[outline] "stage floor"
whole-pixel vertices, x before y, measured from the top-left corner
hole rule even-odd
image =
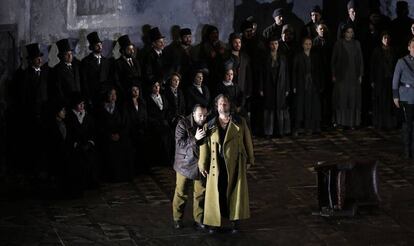
[[[234,235],[224,232],[212,235],[192,229],[192,212],[191,203],[186,207],[185,227],[181,230],[174,230],[172,224],[171,200],[173,195],[175,180],[175,172],[170,168],[153,168],[150,175],[139,176],[131,183],[104,184],[99,190],[87,191],[83,199],[73,200],[62,200],[40,199],[37,192],[39,188],[35,186],[17,188],[6,182],[1,184],[0,213],[0,245],[170,245],[255,245],[336,245],[414,245],[414,161],[404,160],[401,156],[400,131],[384,132],[367,128],[353,131],[333,131],[311,136],[289,137],[278,139],[254,138],[256,165],[248,171],[251,212],[251,219],[242,222],[240,233]],[[354,218],[327,218],[311,215],[317,209],[316,176],[312,167],[315,162],[350,157],[379,160],[379,193],[382,200],[379,208],[361,209]],[[10,196],[14,188],[26,194]]]

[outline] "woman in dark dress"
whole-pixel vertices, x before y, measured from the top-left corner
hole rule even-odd
[[[148,171],[148,159],[146,143],[148,139],[147,128],[148,128],[148,124],[147,105],[145,101],[141,96],[141,92],[138,86],[132,86],[130,96],[126,102],[125,108],[125,112],[128,118],[129,132],[130,137],[131,135],[131,140],[134,158],[133,161],[136,174]]]
[[[125,110],[128,120],[129,135],[131,138],[133,153],[133,157],[134,167],[136,174],[148,171],[148,157],[146,143],[148,140],[148,136],[147,132],[148,122],[147,108],[145,100],[142,98],[140,90],[138,86],[132,86],[130,93],[130,97],[126,100]]]
[[[174,139],[168,121],[168,113],[169,105],[167,100],[164,95],[160,94],[160,81],[153,81],[151,88],[151,93],[147,99],[148,125],[148,131],[151,137],[149,142],[151,161],[152,164],[158,166],[162,165],[167,166],[172,165],[174,151]]]
[[[371,60],[370,72],[371,78],[371,84],[373,92],[373,126],[379,129],[391,129],[395,127],[397,122],[393,102],[393,98],[391,85],[393,76],[393,72],[397,61],[397,56],[395,50],[390,45],[391,36],[386,32],[381,33],[381,45],[375,48],[372,55]]]
[[[65,181],[65,185],[68,189],[69,195],[82,195],[85,188],[96,188],[99,184],[98,179],[99,175],[97,163],[97,157],[95,145],[96,141],[95,123],[93,118],[85,109],[85,101],[79,92],[74,92],[71,99],[71,108],[66,117],[67,141],[70,148],[70,165],[65,170],[65,177],[69,180]]]
[[[100,149],[103,162],[104,176],[109,182],[117,182],[130,181],[133,176],[132,151],[130,137],[128,134],[127,119],[125,115],[118,106],[117,99],[117,93],[115,89],[112,88],[106,92],[106,100],[101,106],[98,112],[98,125]]]
[[[264,74],[264,78],[261,82],[259,90],[260,94],[263,98],[264,106],[264,132],[265,136],[270,137],[274,135],[282,136],[290,133],[291,129],[290,124],[290,114],[287,99],[290,89],[289,76],[289,72],[286,57],[278,51],[279,41],[274,37],[268,41],[269,50],[265,59]],[[276,130],[274,132],[274,126],[276,126]]]
[[[242,109],[243,109],[244,103],[244,98],[242,93],[238,85],[233,83],[233,79],[234,73],[233,69],[231,65],[226,65],[225,68],[224,78],[223,81],[217,84],[217,91],[216,95],[223,94],[228,96],[230,100],[232,107],[232,111],[236,113],[240,114]]]
[[[168,115],[168,119],[172,130],[175,132],[175,128],[177,124],[181,117],[186,117],[186,106],[183,92],[180,85],[181,79],[180,74],[173,72],[168,81],[169,86],[165,89],[164,93],[169,105]]]
[[[312,41],[310,37],[305,37],[302,42],[303,51],[299,52],[295,57],[293,62],[292,83],[293,91],[295,95],[295,110],[296,117],[294,134],[297,135],[300,128],[304,127],[307,133],[320,132],[321,110],[320,98],[321,86],[321,81],[323,74],[321,60],[318,53],[314,52],[312,49]]]

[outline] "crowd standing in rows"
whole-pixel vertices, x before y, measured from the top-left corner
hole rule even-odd
[[[135,175],[147,172],[153,166],[174,166],[177,172],[177,187],[173,202],[175,226],[179,228],[186,199],[184,188],[188,182],[214,172],[211,146],[225,139],[222,129],[212,133],[210,129],[221,129],[219,123],[230,122],[247,134],[240,138],[246,148],[243,158],[247,158],[244,163],[253,164],[250,130],[256,136],[281,137],[288,135],[315,134],[331,128],[353,129],[365,123],[380,129],[393,129],[401,125],[398,108],[402,87],[409,95],[403,110],[406,156],[411,157],[414,94],[410,94],[414,81],[409,73],[401,86],[400,77],[408,70],[403,66],[413,66],[414,47],[406,63],[399,62],[399,74],[392,85],[394,70],[398,59],[407,54],[407,46],[414,33],[414,21],[408,17],[408,4],[404,1],[397,2],[397,18],[391,21],[377,10],[371,13],[367,21],[359,17],[357,7],[352,0],[347,5],[349,17],[339,25],[336,38],[332,34],[333,27],[324,21],[320,7],[316,5],[310,12],[310,21],[299,31],[284,20],[284,9],[276,9],[273,13],[275,22],[259,34],[254,18],[248,18],[240,25],[240,32],[231,33],[226,43],[219,40],[219,30],[214,25],[206,25],[203,29],[201,43],[192,45],[192,31],[187,28],[180,28],[180,38],[166,46],[164,37],[157,27],[152,28],[144,35],[145,47],[138,50],[126,34],[118,38],[121,56],[117,59],[102,56],[102,42],[97,32],[88,33],[87,37],[91,53],[80,61],[74,57],[68,38],[57,41],[59,63],[51,69],[42,61],[38,43],[27,44],[29,66],[18,70],[10,91],[15,103],[11,107],[8,123],[10,163],[15,171],[28,177],[46,172],[63,195],[75,197],[81,195],[84,189],[98,187],[101,181],[113,182],[130,181]],[[194,202],[201,204],[194,208],[194,220],[202,225],[203,205],[205,186],[196,180]],[[217,208],[209,204],[207,222],[214,226],[220,225]],[[221,208],[222,198],[207,184],[207,197]],[[236,215],[229,209],[220,211],[237,219],[248,218],[248,205]],[[224,173],[223,165],[230,157],[222,154],[214,164]],[[220,175],[209,181],[227,187]],[[182,139],[184,133],[195,139],[191,143]],[[249,202],[244,193],[234,201]],[[192,170],[179,167],[178,162],[192,166]],[[243,182],[240,189],[248,188]]]

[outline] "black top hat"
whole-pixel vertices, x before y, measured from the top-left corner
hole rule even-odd
[[[164,37],[160,32],[158,28],[159,27],[155,27],[151,29],[150,28],[149,35],[151,42],[153,42],[159,39],[164,38]]]
[[[27,57],[28,59],[32,59],[43,56],[43,53],[41,53],[39,47],[38,43],[31,43],[33,44],[26,45],[27,53],[28,54]]]
[[[180,29],[180,35],[181,37],[187,35],[191,35],[192,33],[191,34],[191,29],[187,28],[182,28],[184,29]]]
[[[243,21],[241,25],[241,31],[243,31],[243,32],[248,29],[253,29],[253,22],[246,19],[246,20]]]
[[[57,40],[56,44],[58,48],[59,53],[64,53],[70,51],[72,51],[72,48],[71,47],[68,39],[62,39],[58,41]]]
[[[123,49],[132,44],[130,40],[128,35],[124,35],[118,38],[118,40],[119,46],[120,44],[121,49]]]
[[[322,11],[319,5],[315,5],[312,9],[311,12],[323,13],[322,12]]]
[[[278,37],[279,36],[274,35],[270,36],[267,40],[269,42],[275,41],[279,41],[281,39]]]
[[[93,33],[89,33],[87,36],[88,41],[91,46],[96,44],[102,42],[99,37],[97,32],[91,32]]]
[[[278,16],[284,15],[284,10],[282,8],[279,8],[275,9],[272,16],[273,16],[273,18],[277,17]]]
[[[348,10],[352,8],[353,9],[357,8],[356,7],[356,5],[354,1],[352,0],[347,3],[347,8]]]

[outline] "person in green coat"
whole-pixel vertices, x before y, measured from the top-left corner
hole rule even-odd
[[[222,218],[229,219],[232,225],[232,233],[237,233],[239,228],[239,220],[248,219],[250,216],[248,186],[247,181],[247,168],[254,164],[254,155],[251,135],[245,119],[241,117],[231,113],[231,107],[229,97],[220,93],[215,100],[216,109],[218,114],[205,125],[207,135],[205,143],[200,146],[199,167],[201,173],[206,179],[206,188],[204,210],[204,224],[210,226],[210,233],[214,233],[222,224]]]

